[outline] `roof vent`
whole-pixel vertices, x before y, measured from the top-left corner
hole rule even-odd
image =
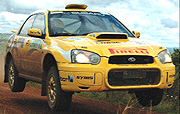
[[[87,7],[87,5],[79,4],[70,4],[66,6],[65,9],[86,9]]]

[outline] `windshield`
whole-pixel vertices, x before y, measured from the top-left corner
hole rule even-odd
[[[49,16],[49,30],[50,36],[70,35],[86,35],[90,33],[97,32],[114,32],[123,33],[127,33],[129,37],[134,37],[131,32],[116,19],[112,16],[108,14],[99,13],[93,12],[79,12],[72,11],[74,12],[66,11],[64,12],[51,12]]]

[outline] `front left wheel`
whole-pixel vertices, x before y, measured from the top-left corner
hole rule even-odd
[[[8,65],[7,70],[7,74],[9,85],[10,88],[12,92],[22,92],[24,89],[26,84],[26,80],[23,79],[19,77],[18,72],[15,66],[12,58],[11,58]]]
[[[72,93],[66,92],[64,92],[61,88],[60,82],[59,75],[57,68],[55,66],[51,66],[49,70],[47,76],[46,86],[47,98],[48,104],[51,109],[51,110],[56,111],[60,111],[67,110],[70,106],[72,99]]]

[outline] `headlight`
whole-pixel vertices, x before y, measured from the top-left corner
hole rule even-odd
[[[100,62],[100,56],[97,54],[92,52],[81,50],[75,49],[74,51],[73,49],[71,55],[72,59],[72,63],[84,63],[96,65],[97,64]]]
[[[167,50],[165,50],[163,51],[158,54],[158,58],[161,63],[163,64],[167,63],[171,63],[172,61],[170,52]]]

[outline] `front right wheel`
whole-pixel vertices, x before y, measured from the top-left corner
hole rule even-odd
[[[49,70],[47,75],[46,88],[47,98],[48,104],[51,109],[51,110],[56,111],[60,111],[67,110],[70,106],[72,99],[72,93],[66,92],[64,92],[61,88],[60,82],[59,75],[57,68],[55,66],[51,66]]]
[[[146,90],[136,91],[135,93],[139,103],[144,107],[156,106],[157,105],[160,103],[163,97],[164,90],[162,89],[148,89]]]

